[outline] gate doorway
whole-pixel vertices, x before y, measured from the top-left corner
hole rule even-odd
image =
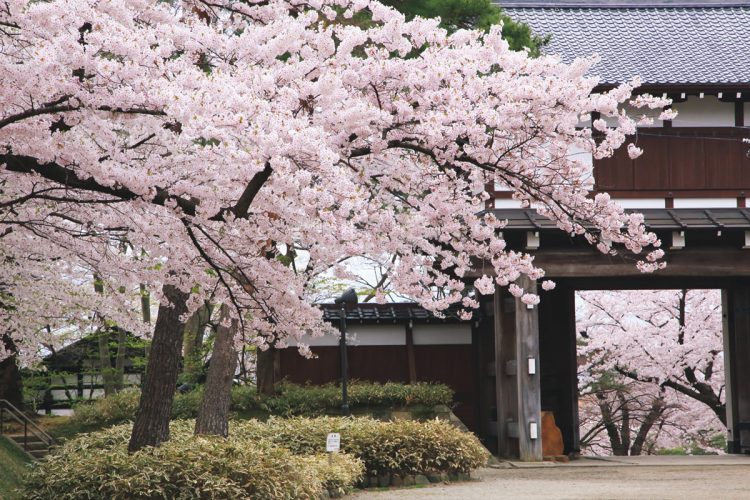
[[[562,435],[565,454],[581,452],[580,417],[578,404],[577,339],[575,308],[575,292],[590,290],[721,289],[727,435],[727,452],[732,453],[750,453],[750,249],[743,243],[750,238],[750,219],[738,208],[720,213],[704,211],[645,210],[646,225],[660,237],[667,252],[667,268],[652,274],[640,274],[632,260],[598,253],[585,242],[572,238],[530,211],[503,211],[502,217],[509,220],[503,234],[513,249],[524,250],[533,241],[535,261],[557,285],[552,291],[538,290],[542,303],[531,309],[502,289],[484,300],[482,318],[475,323],[476,375],[480,396],[478,413],[482,422],[481,435],[487,445],[501,457],[533,461],[543,459],[540,427],[543,410],[552,412]],[[518,284],[528,291],[537,291],[534,283],[527,280]]]

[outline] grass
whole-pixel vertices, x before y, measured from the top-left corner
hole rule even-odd
[[[15,500],[21,498],[20,494],[13,491],[21,486],[27,465],[31,460],[29,457],[4,437],[0,435],[0,500]]]

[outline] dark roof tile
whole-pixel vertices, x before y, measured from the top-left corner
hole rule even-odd
[[[750,84],[750,38],[747,31],[750,26],[750,3],[743,4],[736,2],[724,5],[706,3],[698,4],[676,4],[662,3],[655,7],[619,7],[611,5],[579,6],[568,2],[557,5],[549,2],[531,3],[519,2],[504,6],[504,10],[513,18],[528,24],[537,35],[552,35],[545,52],[559,54],[566,63],[577,57],[598,54],[602,59],[592,68],[591,73],[601,76],[600,84],[616,84],[640,75],[644,84]]]

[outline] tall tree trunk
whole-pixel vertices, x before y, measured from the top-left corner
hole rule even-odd
[[[195,428],[195,435],[202,434],[228,436],[228,423],[231,400],[231,393],[233,378],[237,363],[237,354],[234,344],[234,338],[238,329],[238,320],[231,320],[231,327],[223,324],[228,318],[228,306],[222,306],[220,323],[216,330],[216,334],[204,389]]]
[[[101,321],[101,325],[97,331],[97,336],[99,360],[100,376],[105,396],[110,396],[115,392],[114,371],[111,363],[109,343],[110,339],[110,332],[104,324],[104,319],[98,312],[97,315]],[[103,283],[98,275],[94,275],[94,291],[102,296],[104,292]]]
[[[626,456],[628,452],[628,448],[623,446],[621,439],[621,435],[617,428],[611,405],[607,398],[607,395],[602,391],[596,391],[597,403],[600,409],[603,423],[610,441],[613,456]]]
[[[204,305],[195,312],[188,320],[185,327],[185,331],[183,343],[183,369],[181,380],[188,383],[197,383],[200,379],[203,366],[202,351],[204,331],[206,326],[210,319],[211,310],[208,306]]]
[[[146,446],[157,446],[169,439],[169,426],[171,411],[179,369],[184,325],[180,318],[186,314],[188,294],[171,285],[165,285],[163,289],[165,303],[160,304],[151,347],[148,359],[139,406],[136,415],[128,450],[132,453]]]
[[[630,454],[632,456],[637,456],[642,454],[644,444],[648,435],[655,424],[662,415],[666,408],[664,399],[660,396],[659,398],[655,398],[648,413],[641,424],[631,447]]]
[[[620,411],[622,415],[622,420],[620,428],[620,440],[623,456],[627,456],[630,445],[631,436],[630,421],[630,408],[625,396],[621,391],[617,391],[617,397],[620,404]]]
[[[21,375],[17,363],[17,348],[11,337],[7,334],[3,334],[1,339],[5,350],[12,354],[0,361],[0,399],[6,399],[12,404],[20,409],[23,407],[23,385]]]
[[[272,346],[264,351],[260,349],[256,349],[256,365],[257,393],[264,395],[275,395],[276,373],[276,349]]]
[[[109,342],[110,338],[110,332],[105,329],[99,329],[97,335],[99,358],[99,370],[105,396],[111,396],[115,391],[114,375],[114,370],[111,363]]]
[[[114,383],[116,391],[121,391],[124,387],[124,373],[125,363],[127,356],[127,350],[128,336],[125,330],[118,328],[117,331],[117,348],[115,364],[115,368]]]

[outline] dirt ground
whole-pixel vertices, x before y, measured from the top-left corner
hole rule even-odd
[[[707,499],[711,500],[750,499],[750,464],[724,465],[690,465],[565,467],[484,469],[476,473],[477,479],[470,482],[395,490],[361,492],[354,496],[357,500],[396,500],[429,498],[434,499],[488,500],[493,499],[645,499]]]

